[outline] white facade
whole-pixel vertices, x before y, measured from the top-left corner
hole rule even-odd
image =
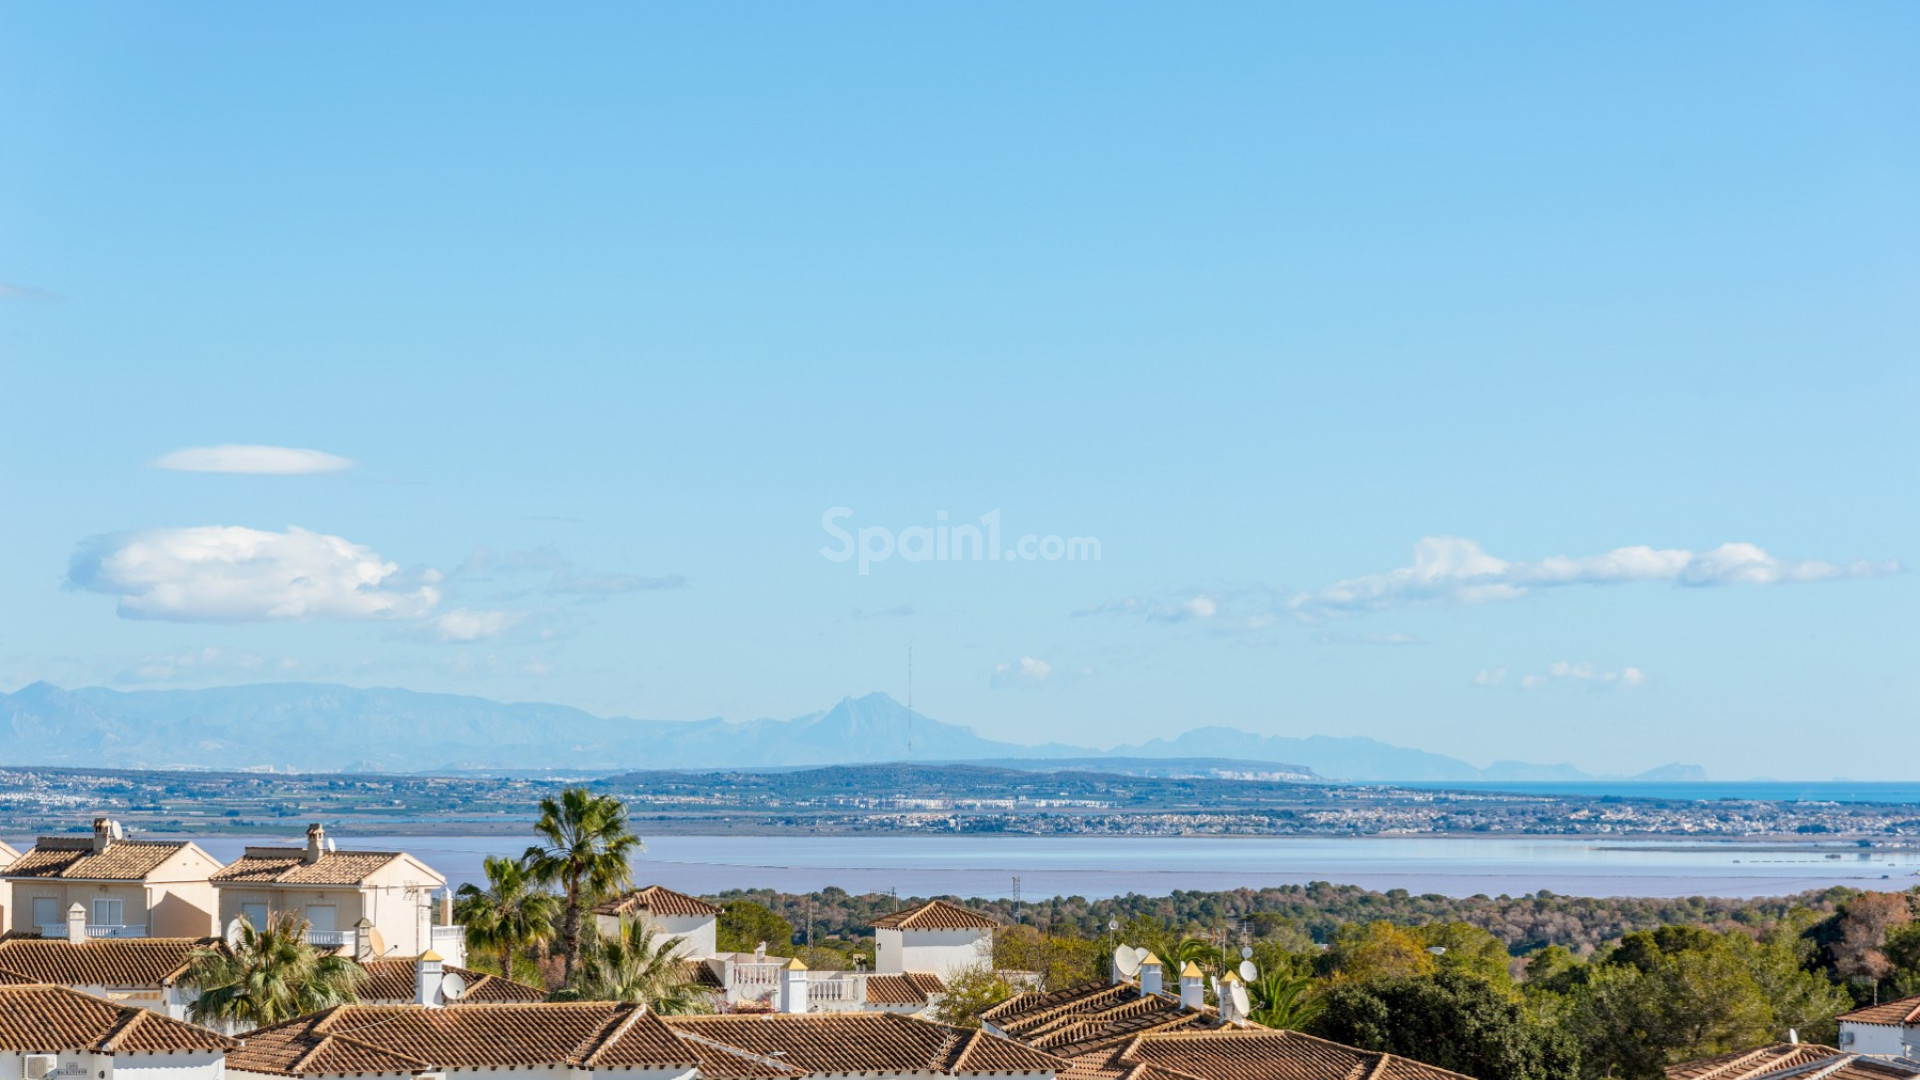
[[[881,973],[930,972],[947,981],[959,972],[990,965],[992,961],[992,930],[983,928],[927,930],[875,928],[876,952],[875,971]]]
[[[1920,1046],[1920,1025],[1906,1025],[1863,1023],[1842,1019],[1839,1024],[1839,1042],[1840,1048],[1856,1054],[1885,1057],[1911,1057]]]
[[[17,1080],[25,1076],[28,1058],[53,1057],[57,1062],[45,1080],[223,1080],[225,1055],[216,1051],[177,1051],[169,1053],[109,1054],[74,1049],[47,1056],[0,1050],[0,1080]]]

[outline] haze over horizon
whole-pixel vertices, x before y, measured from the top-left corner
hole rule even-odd
[[[1064,7],[612,8],[453,20],[434,10],[107,6],[0,10],[0,124],[15,151],[0,168],[0,683],[150,689],[307,680],[565,704],[607,717],[798,717],[863,687],[908,699],[922,712],[1007,742],[1119,746],[1213,723],[1265,735],[1361,735],[1472,761],[1572,762],[1602,774],[1697,762],[1713,776],[1900,778],[1911,722],[1920,695],[1916,401],[1920,401],[1920,96],[1909,92],[1920,8],[1753,5],[1736,22],[1704,8],[1506,9],[1484,21],[1433,8],[1343,9]]]

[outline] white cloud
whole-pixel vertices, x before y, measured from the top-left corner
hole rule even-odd
[[[473,642],[498,637],[523,619],[524,613],[501,611],[480,611],[465,609],[455,609],[429,620],[427,625],[438,640],[449,642]]]
[[[1630,665],[1616,670],[1604,669],[1588,661],[1572,662],[1562,661],[1551,664],[1544,673],[1523,674],[1515,681],[1521,689],[1532,690],[1551,685],[1583,686],[1594,690],[1615,689],[1635,689],[1645,685],[1646,677],[1642,669]],[[1500,685],[1507,680],[1507,668],[1481,670],[1473,679],[1476,686],[1491,687]]]
[[[1592,556],[1555,556],[1534,561],[1508,560],[1487,553],[1476,541],[1454,537],[1425,537],[1416,544],[1412,566],[1341,580],[1314,590],[1294,592],[1263,585],[1243,585],[1217,590],[1194,590],[1158,599],[1130,598],[1080,609],[1074,615],[1124,615],[1164,624],[1195,623],[1223,631],[1260,629],[1284,617],[1311,624],[1335,615],[1386,610],[1415,605],[1468,605],[1521,598],[1537,590],[1576,585],[1597,586],[1656,581],[1688,587],[1806,583],[1889,576],[1904,569],[1898,560],[1836,562],[1782,559],[1751,543],[1729,543],[1704,551],[1631,546]]]
[[[287,656],[275,661],[255,653],[228,650],[214,645],[175,653],[147,655],[128,670],[115,675],[114,682],[122,684],[137,684],[254,677],[266,675],[283,677],[300,668],[299,662]]]
[[[1817,560],[1783,560],[1750,543],[1727,543],[1706,551],[1631,546],[1592,556],[1556,556],[1536,561],[1511,561],[1488,554],[1475,541],[1453,537],[1424,537],[1415,547],[1413,566],[1349,579],[1291,597],[1286,608],[1306,618],[1321,613],[1378,610],[1410,604],[1471,604],[1519,598],[1536,589],[1575,585],[1605,585],[1638,582],[1664,582],[1697,587],[1742,584],[1801,583],[1884,576],[1902,569],[1897,561],[1834,563]]]
[[[353,462],[347,458],[317,450],[258,445],[229,445],[186,448],[169,453],[153,462],[153,467],[178,471],[246,474],[294,475],[335,472],[350,468]]]
[[[990,685],[995,688],[1035,685],[1045,682],[1052,674],[1052,667],[1047,662],[1028,656],[1023,656],[1019,661],[996,664],[990,678]]]
[[[74,588],[118,596],[118,613],[125,618],[222,622],[280,620],[424,618],[439,602],[438,573],[431,570],[409,576],[368,548],[337,537],[290,526],[286,532],[273,532],[226,525],[154,530],[103,538],[83,546],[70,563],[68,582]]]

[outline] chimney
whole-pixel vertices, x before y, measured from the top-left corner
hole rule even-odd
[[[1800,1040],[1798,1034],[1797,1029],[1790,1028],[1788,1032],[1788,1040],[1791,1045],[1798,1045]]]
[[[1180,997],[1182,1009],[1198,1011],[1204,1007],[1204,974],[1194,962],[1189,961],[1180,973]]]
[[[119,831],[117,823],[106,817],[97,817],[92,822],[93,832],[92,849],[94,854],[99,854],[105,852],[117,838],[115,834]]]
[[[793,958],[782,971],[778,999],[778,1012],[802,1014],[808,1012],[808,967],[797,958]]]
[[[416,1004],[428,1007],[436,1008],[442,1005],[441,985],[444,972],[444,960],[438,953],[428,950],[420,955],[416,964]]]
[[[88,939],[87,928],[87,914],[86,909],[79,901],[71,905],[66,914],[67,934],[68,941],[75,944],[85,943]]]
[[[358,962],[363,962],[373,957],[373,949],[371,935],[374,925],[369,919],[363,917],[354,924],[354,959]]]
[[[319,862],[325,851],[326,835],[324,826],[318,823],[314,823],[309,825],[306,831],[306,848],[304,859],[305,864],[313,864]]]
[[[1150,955],[1143,960],[1139,974],[1140,991],[1142,996],[1160,995],[1163,991],[1164,975],[1164,966],[1157,956]]]
[[[440,897],[439,917],[439,925],[449,927],[454,926],[454,894],[451,888],[443,890]]]

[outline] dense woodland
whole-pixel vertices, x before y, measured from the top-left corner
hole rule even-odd
[[[1038,972],[1047,987],[1106,977],[1116,941],[1148,948],[1177,965],[1190,960],[1217,971],[1239,962],[1241,946],[1251,948],[1260,974],[1253,987],[1257,1019],[1453,1068],[1484,1080],[1544,1080],[1568,1076],[1655,1078],[1666,1064],[1785,1039],[1791,1029],[1807,1040],[1833,1041],[1836,1015],[1858,1005],[1920,992],[1920,893],[1867,893],[1838,889],[1761,900],[1581,898],[1553,896],[1446,898],[1315,883],[1305,886],[1089,901],[1079,897],[1027,902],[949,898],[996,915],[1010,925],[996,938],[996,968]],[[745,892],[722,894],[721,948],[748,950],[765,941],[770,952],[800,955],[815,967],[871,966],[870,918],[917,901],[831,890],[803,895]],[[956,986],[945,1018],[959,1021],[1014,990],[985,972]]]

